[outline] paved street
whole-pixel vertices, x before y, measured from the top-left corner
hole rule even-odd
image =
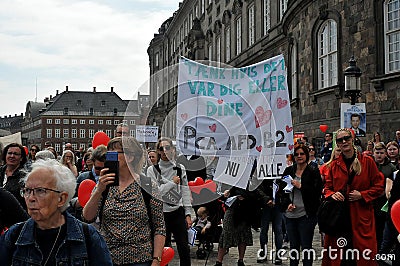
[[[248,266],[274,265],[274,264],[269,257],[268,261],[264,263],[257,263],[257,253],[260,247],[259,242],[259,232],[253,231],[253,237],[254,245],[247,248],[244,260],[245,265]],[[192,266],[212,266],[215,264],[217,253],[217,248],[218,244],[214,243],[214,248],[211,252],[208,261],[204,259],[201,260],[196,258],[196,253],[197,247],[192,247],[191,250]],[[223,265],[232,266],[238,265],[237,264],[238,253],[236,248],[231,248],[224,258]],[[317,227],[316,229],[314,235],[313,247],[314,247],[318,253],[322,249],[321,244],[321,237],[319,233]],[[175,257],[169,265],[172,266],[179,266],[179,261],[176,249],[175,250],[176,252]],[[289,260],[283,261],[283,265],[289,265]],[[322,261],[316,261],[313,265],[320,265]],[[271,227],[269,233],[269,241],[271,238]],[[272,246],[268,246],[269,251]]]

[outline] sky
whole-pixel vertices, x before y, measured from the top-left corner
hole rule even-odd
[[[136,99],[137,93],[149,94],[146,84],[149,77],[149,64],[147,49],[151,40],[163,22],[174,14],[179,6],[179,0],[36,0],[32,1],[20,0],[0,0],[0,116],[25,114],[27,101],[43,102],[45,97],[54,96],[57,90],[61,93],[68,85],[69,91],[92,91],[95,86],[97,91],[110,91],[113,86],[115,91],[123,100]]]

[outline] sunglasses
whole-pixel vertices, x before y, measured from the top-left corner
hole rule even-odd
[[[315,148],[309,148],[310,151],[315,151]]]
[[[303,152],[299,152],[301,153],[294,153],[295,156],[303,156],[306,154]]]
[[[341,138],[337,138],[336,140],[337,141],[335,142],[340,144],[344,142],[344,141],[348,141],[353,137],[351,136],[345,136]]]
[[[35,149],[31,149],[31,151],[37,152],[39,150]]]
[[[96,166],[94,167],[96,171],[97,170],[99,171],[105,168],[103,167]]]
[[[159,147],[159,151],[167,151],[171,150],[171,146],[167,145],[168,146],[161,146]]]

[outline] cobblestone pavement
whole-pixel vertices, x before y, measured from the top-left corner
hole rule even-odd
[[[244,262],[246,266],[255,266],[270,265],[274,265],[269,256],[267,262],[261,263],[257,263],[257,253],[260,248],[259,239],[259,232],[253,231],[253,239],[254,245],[247,248],[245,255]],[[192,266],[213,266],[216,260],[218,243],[214,243],[214,247],[209,256],[208,260],[204,259],[197,259],[196,254],[197,246],[191,247]],[[231,248],[224,258],[223,263],[224,266],[233,266],[237,265],[237,261],[238,255],[237,248]],[[316,251],[318,257],[321,250],[321,236],[318,231],[317,227],[314,234],[313,247]],[[174,248],[176,252],[174,259],[168,264],[171,266],[179,266],[179,259],[175,246]],[[316,260],[313,265],[321,265],[321,260]],[[289,265],[289,260],[284,260],[282,265]],[[269,241],[271,238],[271,227],[269,233]],[[269,243],[268,249],[271,250],[271,243]]]

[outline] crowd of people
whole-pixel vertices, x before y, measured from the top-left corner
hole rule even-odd
[[[82,147],[74,152],[71,143],[66,143],[60,155],[48,144],[42,151],[38,145],[31,145],[28,155],[20,144],[14,143],[7,145],[2,152],[3,165],[0,169],[0,231],[0,260],[17,265],[55,265],[61,263],[68,265],[161,265],[163,247],[172,247],[172,235],[179,255],[180,265],[191,266],[188,230],[192,227],[202,236],[216,226],[209,221],[211,208],[195,201],[189,185],[195,178],[213,179],[217,159],[179,154],[171,138],[161,137],[153,149],[146,150],[135,138],[128,136],[128,126],[121,124],[116,127],[116,136],[107,143],[84,151]],[[253,245],[252,228],[260,228],[260,252],[256,262],[263,263],[268,260],[268,230],[271,222],[276,251],[284,249],[286,240],[291,251],[299,256],[290,256],[290,265],[314,265],[313,256],[300,256],[302,250],[312,249],[320,202],[325,198],[344,202],[348,205],[351,227],[341,235],[331,235],[321,231],[324,249],[335,249],[334,253],[325,253],[321,265],[376,265],[376,261],[363,258],[344,258],[338,255],[349,249],[370,250],[370,255],[395,253],[399,257],[400,247],[397,238],[397,231],[390,217],[390,211],[394,203],[400,199],[400,160],[399,156],[400,130],[396,132],[396,137],[385,144],[377,131],[364,150],[356,134],[352,129],[338,129],[335,134],[326,132],[324,143],[319,151],[304,137],[295,146],[291,155],[287,157],[287,164],[281,179],[268,179],[260,181],[255,189],[232,187],[219,184],[217,198],[222,201],[227,200],[222,219],[212,222],[223,223],[219,239],[216,266],[222,265],[224,257],[230,248],[238,247],[238,266],[244,266],[246,247]],[[86,180],[91,180],[95,185],[87,202],[81,203],[78,194],[80,186]],[[110,172],[106,165],[108,151],[117,154],[118,172]],[[271,259],[276,266],[283,263],[277,251]],[[340,246],[338,240],[343,237],[349,242],[346,246]],[[250,179],[255,177],[256,161]]]

